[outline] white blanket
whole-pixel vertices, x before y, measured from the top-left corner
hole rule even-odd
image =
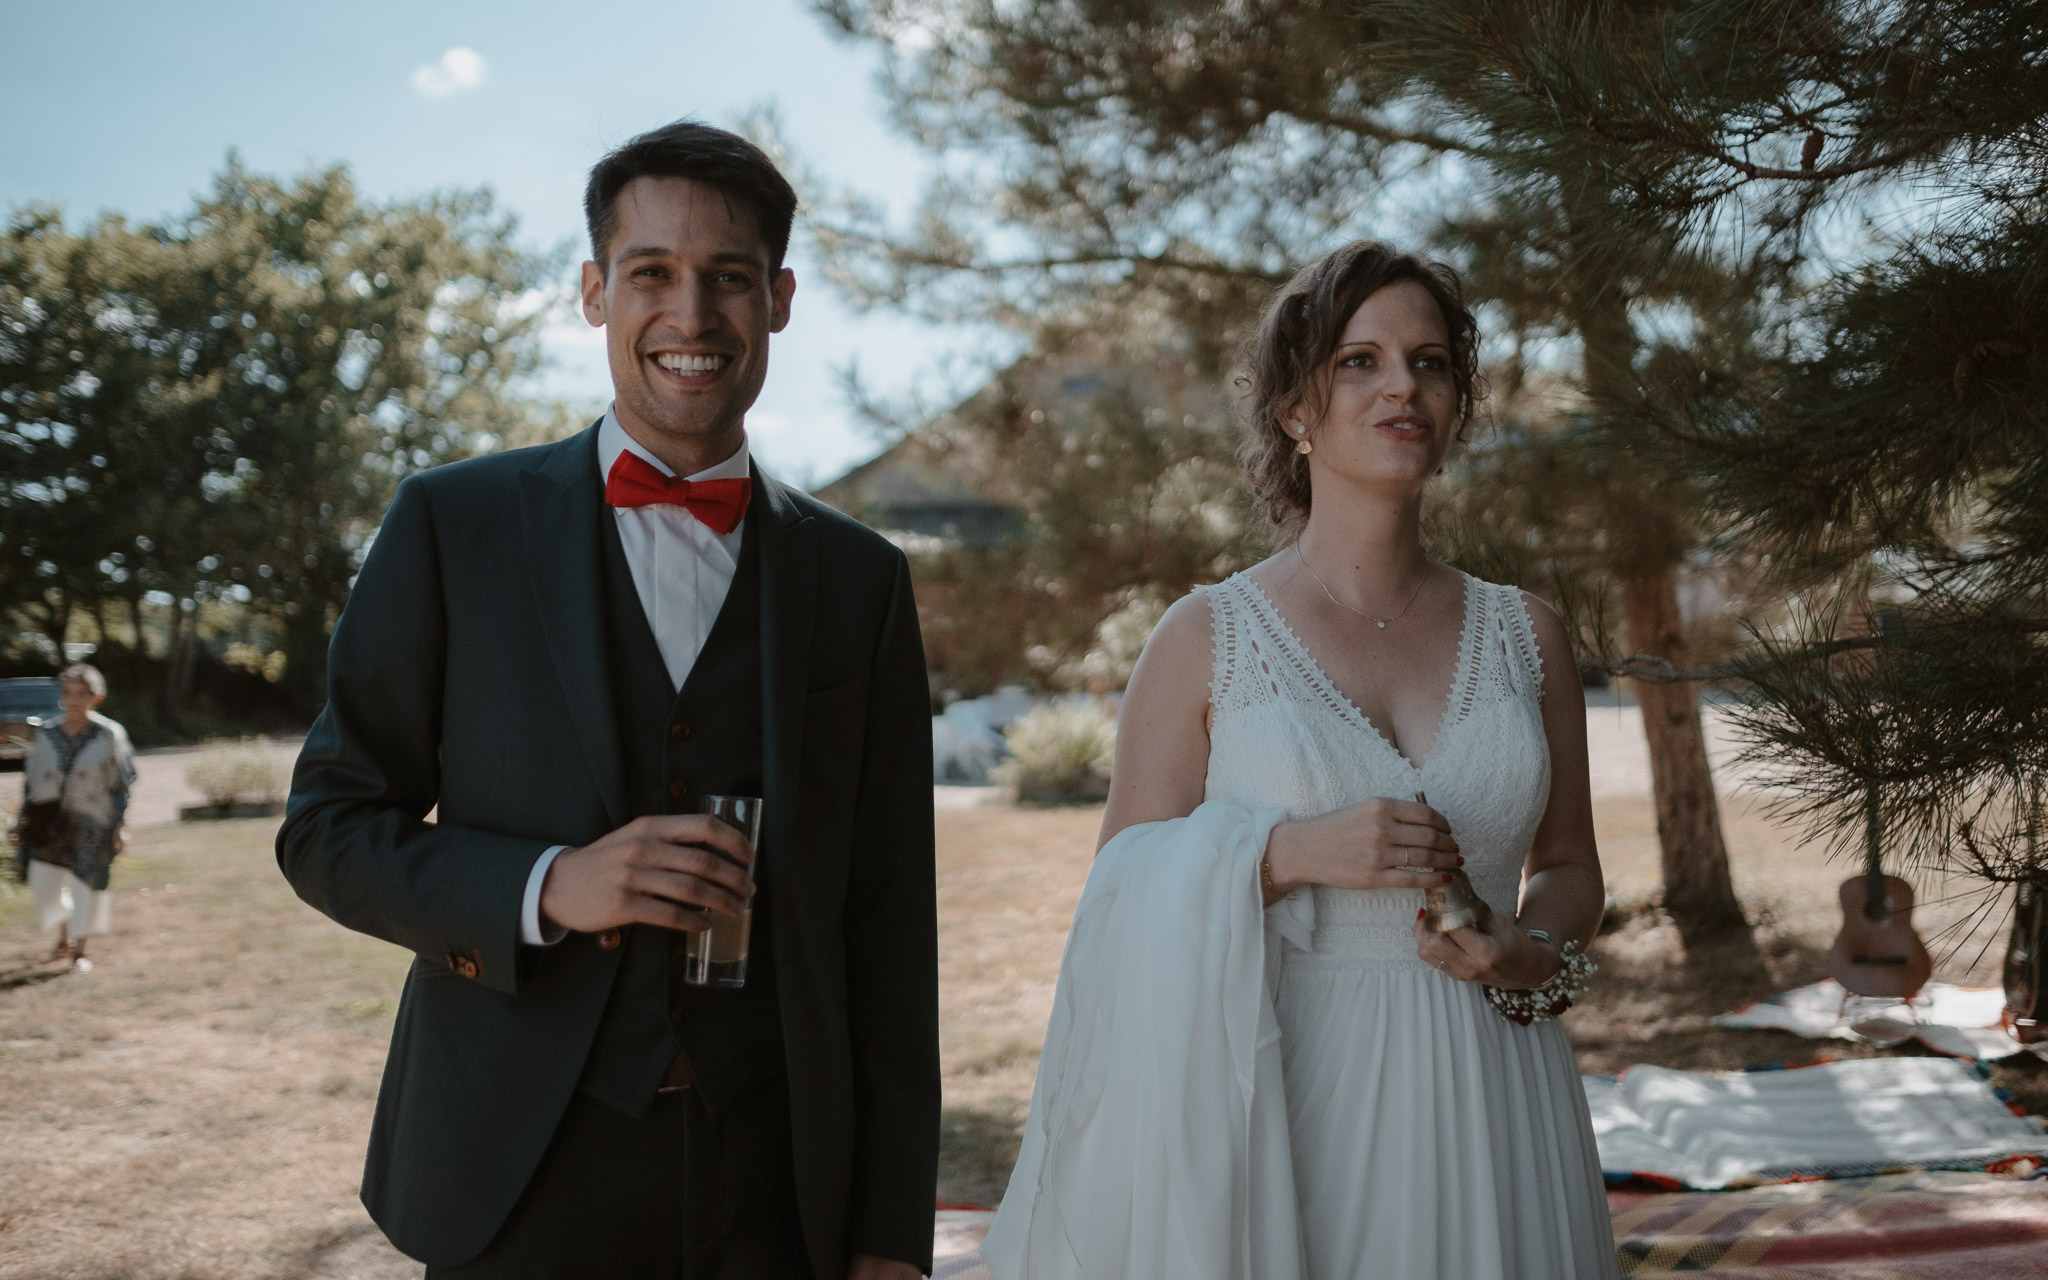
[[[1269,945],[1255,870],[1280,813],[1209,803],[1182,819],[1136,826],[1119,834],[1097,856],[1076,912],[1064,957],[1018,1163],[982,1253],[997,1280],[1099,1280],[1298,1280],[1305,1274],[1293,1191],[1279,1046],[1267,968],[1277,961],[1278,929]]]
[[[1878,1058],[1789,1070],[1742,1073],[1694,1073],[1646,1065],[1631,1066],[1620,1078],[1583,1077],[1603,1170],[1609,1173],[1646,1173],[1705,1190],[1796,1177],[1851,1177],[1897,1168],[1980,1168],[2011,1155],[2038,1154],[2048,1159],[2048,1137],[2034,1121],[2012,1114],[1968,1064],[1948,1058]]]
[[[1998,1060],[2028,1050],[2048,1059],[2048,1042],[2023,1046],[2003,1022],[2005,995],[1998,988],[1967,988],[1929,982],[1912,1001],[1871,999],[1852,995],[1831,978],[1792,990],[1713,1018],[1714,1025],[1734,1029],[1780,1029],[1809,1038],[1831,1038],[1865,1042],[1891,1047],[1914,1038],[1941,1053],[1981,1060]]]

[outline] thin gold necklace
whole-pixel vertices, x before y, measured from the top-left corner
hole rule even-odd
[[[1361,609],[1344,603],[1333,594],[1327,584],[1307,561],[1297,542],[1294,548],[1300,563],[1312,576],[1332,604],[1375,622],[1376,628],[1385,629],[1389,622],[1398,621],[1411,608],[1427,578],[1427,571],[1418,579],[1418,583],[1400,612],[1384,620]]]

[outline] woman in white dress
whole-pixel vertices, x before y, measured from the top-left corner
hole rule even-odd
[[[1269,814],[1263,822],[1209,827],[1223,856],[1246,828],[1266,836],[1231,867],[1231,884],[1257,878],[1267,940],[1265,1039],[1275,1039],[1286,1135],[1261,1134],[1260,1101],[1273,1108],[1272,1086],[1204,1094],[1243,1108],[1250,1137],[1225,1144],[1233,1173],[1202,1189],[1201,1158],[1137,1159],[1129,1178],[1174,1182],[1164,1207],[1124,1207],[1120,1151],[1164,1127],[1176,1149],[1206,1147],[1197,1126],[1225,1120],[1121,1119],[1161,1095],[1199,1113],[1203,1080],[1178,1078],[1179,1031],[1146,1028],[1171,1048],[1125,1070],[1144,1044],[1089,1058],[1119,1020],[1150,1017],[1158,976],[1142,1001],[1105,994],[1147,959],[1126,950],[1106,974],[1095,950],[1146,926],[1093,912],[1130,909],[1134,886],[1173,883],[1130,878],[1083,895],[1019,1170],[988,1252],[998,1277],[1147,1273],[1361,1280],[1594,1280],[1618,1274],[1593,1136],[1570,1045],[1547,1008],[1586,962],[1573,957],[1596,933],[1604,896],[1591,819],[1582,696],[1569,637],[1551,608],[1515,589],[1481,582],[1427,557],[1420,521],[1424,496],[1475,401],[1476,327],[1452,272],[1373,242],[1356,242],[1307,267],[1276,298],[1247,351],[1247,464],[1253,489],[1287,546],[1254,568],[1177,602],[1152,635],[1120,711],[1120,736],[1098,874],[1129,876],[1123,846],[1181,831],[1148,865],[1193,864],[1189,834],[1203,814]],[[1188,1224],[1224,1215],[1226,1202],[1243,1220],[1195,1253],[1235,1252],[1229,1264],[1164,1260],[1169,1247],[1105,1228],[1105,1219]],[[1493,911],[1482,926],[1438,934],[1422,924],[1425,890],[1461,866]],[[1248,1042],[1239,1032],[1202,1039],[1205,996],[1189,1003],[1190,1045]],[[1103,1100],[1125,1073],[1152,1077],[1113,1105]],[[1206,929],[1205,939],[1229,937],[1227,906]],[[1239,1053],[1236,1079],[1266,1078]],[[1137,1234],[1173,1235],[1181,1226],[1140,1225]]]

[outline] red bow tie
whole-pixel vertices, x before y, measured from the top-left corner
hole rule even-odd
[[[619,455],[607,477],[606,500],[613,508],[632,508],[654,504],[680,505],[703,524],[719,534],[728,534],[742,521],[751,497],[751,481],[748,477],[694,481],[669,477],[628,449]]]

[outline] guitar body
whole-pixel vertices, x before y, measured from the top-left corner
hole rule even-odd
[[[1882,901],[1873,901],[1875,884],[1870,876],[1860,874],[1845,881],[1838,892],[1845,921],[1829,952],[1830,975],[1850,992],[1867,997],[1906,1000],[1916,995],[1932,975],[1932,959],[1910,923],[1915,896],[1912,887],[1900,877],[1882,875]]]

